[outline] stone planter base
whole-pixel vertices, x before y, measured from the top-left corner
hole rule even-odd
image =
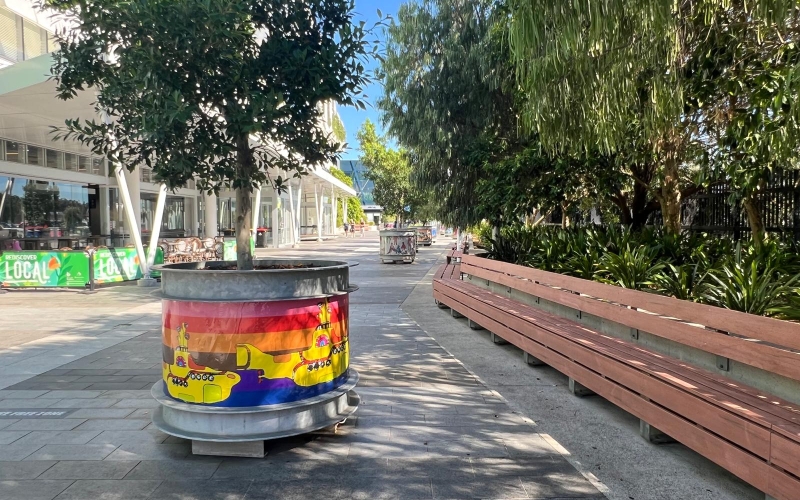
[[[152,419],[155,426],[164,433],[193,441],[193,453],[228,456],[263,456],[263,445],[259,455],[258,446],[250,443],[304,434],[331,426],[343,421],[355,412],[361,400],[354,390],[358,380],[358,373],[350,367],[347,382],[334,390],[315,397],[290,403],[252,407],[227,407],[207,406],[180,402],[165,395],[163,381],[156,382],[150,393],[161,404],[154,412]]]

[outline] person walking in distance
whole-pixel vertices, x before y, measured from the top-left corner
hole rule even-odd
[[[350,232],[352,237],[355,238],[355,223],[351,223],[350,226]]]
[[[344,224],[344,233],[346,239],[348,235],[349,224],[346,221]]]
[[[361,219],[360,224],[360,237],[364,238],[365,224],[365,223],[363,219]]]

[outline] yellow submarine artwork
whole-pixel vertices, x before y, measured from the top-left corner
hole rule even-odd
[[[290,379],[298,386],[309,387],[332,381],[347,371],[349,363],[348,337],[346,323],[341,324],[341,330],[331,328],[330,306],[326,300],[317,304],[319,325],[314,329],[311,346],[303,350],[289,353],[272,354],[263,352],[250,343],[236,344],[236,371],[225,370],[198,364],[188,350],[189,325],[183,321],[178,329],[178,343],[170,363],[163,362],[163,373],[169,394],[177,399],[188,402],[210,404],[222,402],[229,398],[233,389],[243,378],[237,371],[255,371],[259,380]]]

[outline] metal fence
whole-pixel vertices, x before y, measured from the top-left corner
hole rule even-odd
[[[740,200],[732,200],[729,185],[717,185],[684,200],[682,207],[682,224],[686,230],[730,236],[735,240],[749,237],[750,229],[747,221],[747,217]],[[778,233],[800,242],[800,172],[796,171],[776,172],[762,191],[757,196],[757,201],[762,214],[766,230],[771,233]]]

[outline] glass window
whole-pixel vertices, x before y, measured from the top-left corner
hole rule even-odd
[[[31,165],[35,165],[44,166],[45,164],[44,152],[43,148],[37,146],[27,145],[26,148],[26,162]]]
[[[64,168],[63,163],[63,154],[60,152],[47,149],[45,155],[46,153],[46,166],[51,168],[62,169]]]
[[[150,193],[141,193],[140,197],[141,219],[141,228],[142,234],[147,233],[149,234],[152,230],[152,226],[155,215],[155,211],[157,202],[157,196]]]
[[[104,162],[103,158],[92,157],[92,173],[95,175],[104,175],[103,172],[103,162]]]
[[[0,9],[0,56],[12,62],[16,62],[19,56],[18,51],[17,26],[17,22],[15,14],[5,9]]]
[[[152,170],[148,168],[142,167],[140,167],[140,180],[143,182],[151,183],[153,182],[152,177]]]
[[[25,20],[23,20],[23,37],[24,59],[34,58],[47,52],[47,42],[45,34],[45,31],[36,25]]]
[[[22,146],[20,143],[11,141],[5,141],[6,161],[13,162],[22,162]]]
[[[78,172],[91,173],[91,162],[89,157],[83,156],[78,156]]]
[[[185,230],[185,203],[183,197],[170,197],[168,196],[165,201],[165,207],[162,224],[162,230],[172,231]]]
[[[64,153],[64,159],[65,169],[69,171],[78,171],[77,155],[70,153]]]
[[[122,204],[118,188],[109,188],[109,197],[110,231],[112,235],[121,235],[126,234],[126,231],[124,223],[124,208]]]

